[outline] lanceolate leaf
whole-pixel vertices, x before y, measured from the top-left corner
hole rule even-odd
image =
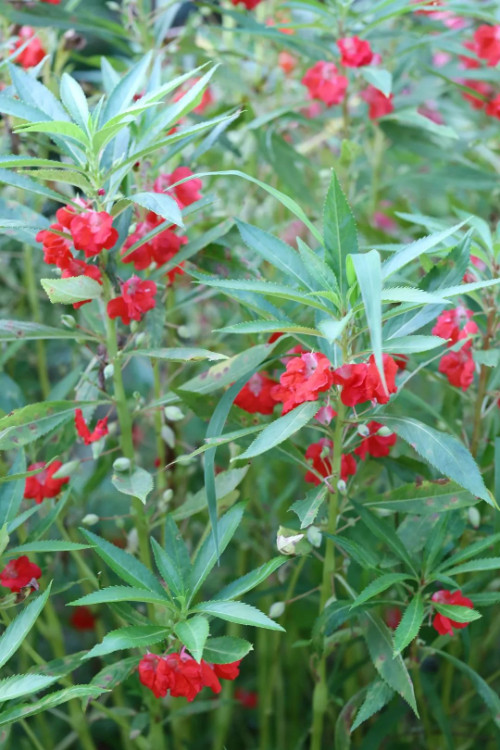
[[[202,657],[204,648],[209,634],[209,624],[207,619],[202,616],[195,616],[177,624],[174,629],[175,633],[197,662],[200,662]]]
[[[47,711],[72,699],[89,697],[90,698],[96,698],[106,690],[96,686],[80,685],[76,685],[52,693],[32,703],[17,705],[0,713],[0,726],[4,726],[11,723],[27,718],[43,711]]]
[[[493,550],[495,545],[500,541],[500,533],[496,533],[488,536],[471,544],[455,553],[444,562],[440,567],[440,569],[445,569],[456,565],[489,549]]]
[[[412,572],[416,573],[413,562],[409,556],[407,551],[404,545],[392,527],[387,521],[383,521],[362,505],[353,500],[352,501],[354,508],[370,531],[390,548],[396,554],[398,558],[404,562]]]
[[[25,478],[20,478],[11,482],[7,482],[2,486],[0,486],[0,527],[13,520],[16,516],[20,507],[23,498],[25,486]],[[10,470],[9,475],[23,474],[26,470],[26,459],[23,451],[19,450]]]
[[[400,437],[410,444],[412,448],[445,476],[451,479],[478,497],[492,505],[493,501],[485,485],[476,463],[465,446],[455,438],[432,428],[425,424],[409,417],[396,417],[383,415],[384,423]]]
[[[491,570],[500,571],[500,557],[492,557],[490,558],[486,558],[474,560],[449,568],[447,567],[445,571],[447,576],[453,576],[464,573],[475,572],[479,572]]]
[[[34,625],[50,594],[51,584],[44,593],[28,603],[25,607],[10,624],[5,630],[0,638],[0,667],[4,665],[20,647],[24,639]]]
[[[94,646],[85,656],[86,659],[94,657],[100,656],[120,650],[134,648],[143,648],[154,644],[166,639],[170,633],[169,629],[161,626],[153,625],[146,626],[124,627],[112,631],[106,634],[102,642]]]
[[[318,410],[318,406],[317,402],[307,402],[297,407],[284,416],[281,417],[266,427],[251,444],[248,449],[238,456],[237,460],[253,458],[270,450],[281,443],[304,426],[311,420]]]
[[[309,491],[304,499],[295,502],[290,508],[290,510],[295,512],[301,521],[301,529],[305,528],[313,523],[326,496],[327,490],[326,486],[324,484],[320,484],[319,486]]]
[[[98,282],[84,275],[75,277],[56,279],[41,279],[41,284],[50,300],[53,303],[74,304],[86,300],[97,299],[101,297],[102,293],[102,287]]]
[[[28,321],[6,320],[0,321],[0,341],[28,340],[43,339],[76,339],[80,338],[87,339],[93,337],[91,333],[87,331],[84,332],[78,329],[73,330],[59,329],[33,322]]]
[[[453,235],[463,226],[465,222],[461,222],[448,229],[434,233],[426,237],[420,239],[395,253],[383,264],[382,271],[383,278],[387,278],[421,255],[428,252]]]
[[[352,607],[356,607],[362,604],[378,594],[386,590],[395,584],[403,581],[408,580],[409,576],[405,574],[395,573],[389,573],[381,576],[371,583],[357,596],[352,605]]]
[[[167,607],[172,606],[165,593],[161,595],[143,588],[127,586],[109,586],[79,598],[71,602],[69,606],[91,605],[95,604],[121,602],[143,602],[156,604]]]
[[[414,639],[418,634],[424,618],[424,608],[421,594],[417,592],[406,609],[394,635],[394,655],[396,656],[402,652]]]
[[[215,598],[218,599],[229,600],[234,599],[253,589],[265,581],[270,575],[287,561],[285,557],[281,556],[274,558],[260,566],[256,569],[230,583],[221,590],[219,592]]]
[[[0,450],[6,450],[20,447],[30,443],[74,417],[75,408],[82,404],[69,401],[53,401],[34,404],[15,410],[8,415],[0,419]]]
[[[207,662],[217,664],[225,664],[240,660],[252,650],[252,644],[241,638],[225,636],[214,638],[209,638],[206,642],[203,653],[203,657]]]
[[[481,618],[481,614],[473,609],[465,606],[444,604],[437,602],[433,602],[433,607],[441,614],[453,621],[461,623],[469,623]]]
[[[242,602],[230,601],[207,601],[195,606],[194,611],[210,615],[225,620],[245,625],[250,625],[267,629],[280,631],[284,631],[283,627],[256,608]]]
[[[475,499],[470,493],[455,482],[448,481],[443,483],[425,481],[420,484],[406,484],[386,494],[375,500],[371,500],[365,503],[365,507],[378,507],[395,512],[408,512],[419,515],[441,513],[462,507],[468,507],[474,504]]]
[[[360,725],[384,707],[391,700],[394,695],[394,690],[384,681],[377,680],[369,686],[364,702],[356,714],[355,720],[351,727],[351,733],[355,731]]]
[[[357,253],[358,249],[358,244],[356,226],[353,215],[334,171],[332,177],[325,204],[323,217],[324,227],[324,241],[327,253],[325,258],[330,264],[337,278],[341,297],[345,295],[347,286],[346,271],[346,261],[347,255]]]
[[[0,701],[6,701],[21,697],[25,695],[31,695],[39,690],[43,690],[58,680],[58,676],[27,674],[22,675],[15,675],[0,681]]]
[[[367,253],[350,255],[350,260],[353,264],[361,293],[373,351],[376,363],[384,389],[386,387],[382,356],[382,305],[381,300],[382,288],[381,265],[380,256],[377,251],[373,250]]]

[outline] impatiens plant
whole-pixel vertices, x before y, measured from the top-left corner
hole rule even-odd
[[[73,0],[21,0],[2,8],[0,52],[0,238],[3,286],[0,334],[0,584],[3,626],[0,633],[0,723],[3,747],[195,750],[318,750],[497,747],[500,713],[497,605],[500,601],[500,423],[498,154],[500,10],[492,0],[325,0],[227,0],[193,3],[128,0],[106,4]]]

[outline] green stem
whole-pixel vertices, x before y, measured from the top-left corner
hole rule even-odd
[[[41,315],[37,289],[37,283],[34,271],[33,258],[33,249],[26,244],[23,248],[23,256],[25,281],[32,318],[37,323],[41,323]],[[44,399],[48,398],[51,388],[49,379],[45,345],[44,340],[37,340],[35,344],[37,356],[37,366],[39,382]]]
[[[414,666],[413,673],[413,681],[415,689],[415,695],[418,708],[419,707],[423,725],[425,738],[425,746],[430,750],[434,747],[432,735],[432,728],[428,711],[420,674],[420,663],[418,657],[418,651],[417,642],[415,638],[412,645],[412,654]]]
[[[165,442],[162,436],[162,430],[163,424],[161,406],[155,410],[154,418],[156,438],[157,456],[159,460],[159,470],[157,474],[157,488],[161,493],[167,488],[167,481],[165,468],[166,458],[166,449]],[[153,363],[154,385],[154,395],[156,400],[161,399],[161,382],[160,363],[157,358]]]
[[[486,365],[481,365],[478,388],[475,404],[473,433],[471,441],[471,454],[476,457],[480,443],[482,423],[482,406],[486,393],[489,373],[489,369]],[[490,348],[491,341],[496,331],[496,311],[494,299],[492,305],[489,311],[487,319],[487,327],[485,336],[483,340],[483,351]]]

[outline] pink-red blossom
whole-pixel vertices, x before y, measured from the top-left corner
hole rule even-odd
[[[327,438],[322,438],[317,442],[310,445],[306,451],[305,456],[312,464],[312,470],[308,471],[305,476],[305,481],[318,486],[321,482],[320,476],[326,478],[332,475],[332,470],[333,442]],[[354,457],[350,454],[342,454],[341,458],[340,479],[346,481],[348,477],[355,474],[357,466]]]
[[[53,475],[57,473],[63,464],[59,461],[54,461],[46,468],[45,462],[39,462],[28,466],[28,471],[33,471],[37,469],[42,469],[36,474],[26,478],[24,493],[24,499],[33,499],[38,504],[42,503],[44,499],[56,497],[60,492],[63,486],[69,482],[69,477],[64,477],[55,479]]]
[[[370,85],[361,92],[361,96],[368,104],[369,109],[368,114],[370,119],[374,120],[389,114],[394,111],[393,98],[393,94],[387,96],[374,86]]]
[[[356,36],[339,39],[337,45],[341,53],[341,64],[346,67],[362,67],[371,63],[374,55],[369,42]]]
[[[25,587],[30,586],[36,589],[38,588],[37,580],[41,577],[42,573],[41,569],[36,564],[31,562],[27,556],[23,555],[18,558],[9,561],[0,573],[0,585],[10,589],[13,593],[17,593]]]
[[[360,445],[354,451],[363,461],[367,454],[375,458],[384,457],[389,455],[391,447],[396,443],[397,437],[395,433],[388,436],[379,435],[378,432],[383,425],[375,421],[372,421],[367,424],[369,431],[369,435],[363,438]]]
[[[121,290],[122,294],[108,302],[107,309],[108,316],[113,319],[114,318],[120,317],[123,324],[129,325],[132,320],[140,321],[145,313],[155,307],[155,297],[157,290],[155,282],[148,280],[142,280],[136,276],[132,276],[129,280],[124,283]]]
[[[463,596],[460,590],[453,592],[445,590],[439,590],[431,596],[432,601],[447,605],[462,606],[468,608],[473,608],[473,604],[471,600]],[[440,635],[454,635],[454,628],[461,629],[467,627],[468,623],[463,623],[457,622],[437,612],[432,621],[433,626]]]
[[[280,376],[280,384],[273,387],[272,394],[276,401],[283,402],[283,415],[297,406],[307,401],[313,401],[317,400],[319,393],[327,390],[331,387],[333,380],[330,362],[324,354],[312,352],[303,354],[298,357],[291,357],[286,364],[286,371]]]
[[[215,693],[219,693],[221,689],[220,679],[233,680],[239,675],[239,661],[222,665],[214,665],[202,660],[199,664],[184,649],[179,653],[172,653],[162,656],[155,654],[147,654],[141,659],[138,669],[140,682],[150,689],[157,698],[166,696],[170,692],[171,697],[186,697],[189,702],[193,701],[197,694],[205,687],[209,687]]]
[[[83,416],[83,413],[81,409],[75,409],[75,426],[78,434],[82,439],[86,446],[101,439],[108,434],[108,425],[107,427],[108,417],[105,417],[97,421],[96,425],[92,432],[90,430]]]
[[[342,102],[345,96],[348,84],[348,79],[339,73],[337,67],[333,62],[320,61],[308,70],[302,79],[302,84],[308,88],[310,98],[320,100],[328,107]]]
[[[236,396],[234,404],[243,410],[251,414],[258,413],[266,415],[272,414],[273,410],[276,405],[276,401],[272,394],[273,389],[276,385],[276,381],[268,376],[265,372],[262,373],[256,372],[249,380]]]

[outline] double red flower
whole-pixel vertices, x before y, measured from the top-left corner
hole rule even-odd
[[[368,105],[368,115],[371,120],[374,120],[389,114],[394,111],[393,98],[393,94],[386,96],[382,91],[371,85],[361,92],[361,96]]]
[[[306,451],[305,457],[312,461],[312,467],[314,471],[308,471],[305,476],[305,481],[313,484],[317,486],[322,482],[317,475],[327,478],[332,475],[332,467],[331,458],[333,450],[333,442],[327,438],[322,438],[316,443],[311,444]],[[347,481],[348,477],[355,474],[357,466],[354,457],[350,454],[342,454],[341,459],[340,479]]]
[[[469,608],[473,608],[473,604],[471,600],[463,596],[460,590],[453,592],[445,590],[439,590],[431,597],[432,601],[448,605],[452,605],[461,606]],[[448,635],[452,636],[454,632],[453,628],[460,629],[466,628],[468,623],[462,623],[454,621],[438,612],[434,617],[432,625],[440,635]]]
[[[25,554],[23,556],[9,561],[0,574],[0,585],[10,589],[12,592],[17,593],[23,588],[31,585],[34,589],[38,588],[37,580],[41,577],[42,573],[41,569],[34,563],[33,564]]]
[[[83,440],[86,446],[101,439],[108,434],[108,425],[107,427],[108,417],[105,417],[97,421],[96,425],[92,433],[86,423],[81,409],[75,409],[75,426],[78,434]]]
[[[332,383],[342,386],[341,399],[346,406],[352,406],[369,401],[375,401],[380,404],[384,404],[388,402],[391,394],[396,392],[395,377],[399,366],[389,354],[383,354],[383,365],[387,391],[385,390],[373,355],[371,355],[368,363],[346,364],[335,370],[332,376]]]
[[[280,384],[275,386],[272,390],[272,395],[276,401],[283,402],[283,415],[304,402],[317,400],[319,393],[328,390],[334,382],[329,360],[324,354],[312,352],[303,354],[298,357],[291,357],[286,364],[286,371],[280,376]]]
[[[333,62],[320,61],[308,70],[302,79],[302,84],[308,88],[310,98],[319,100],[325,103],[328,107],[342,102],[345,96],[348,84],[348,79],[339,73],[337,67]]]
[[[273,410],[276,405],[276,400],[272,394],[276,381],[271,378],[265,373],[255,373],[240,391],[234,400],[234,404],[245,411],[251,414],[259,413],[265,415],[272,414]]]
[[[29,26],[22,26],[18,32],[18,39],[13,46],[13,50],[18,49],[24,45],[27,40],[31,40],[16,58],[16,63],[20,64],[23,68],[28,69],[37,65],[41,62],[47,53],[38,37],[35,37],[35,30]]]
[[[155,282],[147,280],[143,281],[138,276],[132,276],[129,280],[124,283],[121,290],[122,294],[108,302],[107,309],[108,316],[113,319],[119,317],[121,318],[123,324],[129,325],[132,320],[140,321],[144,313],[155,307],[155,296],[157,289]]]
[[[450,347],[462,340],[466,339],[471,334],[477,333],[479,329],[476,323],[471,320],[473,313],[462,305],[453,310],[443,312],[438,318],[436,324],[432,330],[433,334],[447,339],[447,346]],[[459,351],[450,352],[441,358],[438,370],[446,376],[452,386],[467,390],[473,382],[475,367],[472,355],[472,342],[468,340]]]
[[[360,67],[368,65],[372,62],[374,56],[369,42],[356,36],[352,37],[339,39],[337,45],[341,53],[341,64],[346,67]]]
[[[53,476],[60,469],[63,464],[59,461],[53,461],[47,469],[43,468],[46,464],[42,461],[28,466],[28,471],[32,471],[38,469],[43,469],[35,475],[26,478],[24,494],[24,499],[33,499],[38,505],[46,498],[52,498],[57,496],[60,492],[63,486],[69,482],[69,477],[54,479]]]
[[[209,687],[216,694],[221,691],[220,679],[233,680],[238,676],[240,661],[221,665],[217,664],[212,665],[202,659],[200,664],[183,649],[180,653],[172,653],[162,656],[151,653],[147,654],[141,659],[138,669],[141,683],[150,689],[157,698],[166,696],[168,692],[174,697],[186,697],[189,702],[193,701],[197,694],[205,687]]]

